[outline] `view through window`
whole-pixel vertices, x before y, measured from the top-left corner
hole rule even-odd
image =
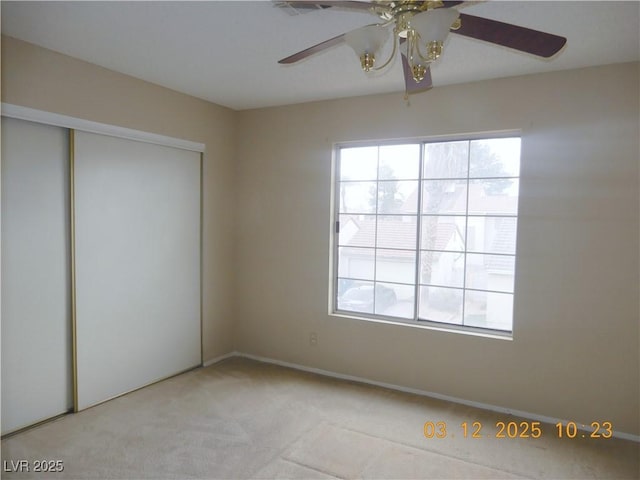
[[[512,331],[520,159],[520,137],[507,137],[338,148],[336,159],[336,229],[334,283],[334,312],[373,318],[423,323],[428,322],[508,332]]]

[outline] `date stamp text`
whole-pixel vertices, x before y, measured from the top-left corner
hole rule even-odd
[[[595,421],[588,424],[579,424],[573,421],[556,423],[553,429],[537,421],[499,421],[487,425],[479,421],[463,422],[458,425],[452,425],[445,421],[426,421],[423,427],[423,436],[428,439],[443,439],[448,437],[452,438],[459,436],[472,439],[489,438],[505,439],[528,438],[534,439],[551,434],[559,438],[566,438],[570,439],[579,438],[606,439],[613,438],[613,424],[608,421]]]

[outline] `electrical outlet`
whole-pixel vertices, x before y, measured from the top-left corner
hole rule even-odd
[[[318,337],[316,332],[311,332],[309,336],[309,344],[312,346],[316,346],[318,343]]]

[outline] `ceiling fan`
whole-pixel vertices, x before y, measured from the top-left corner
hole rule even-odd
[[[401,56],[407,94],[422,92],[432,87],[430,65],[442,55],[444,42],[449,32],[507,47],[536,56],[548,58],[560,51],[566,42],[566,38],[560,36],[494,20],[462,13],[455,7],[470,2],[460,1],[379,0],[367,1],[338,1],[304,0],[280,2],[295,9],[324,8],[341,8],[373,13],[380,17],[381,23],[368,25],[337,36],[303,50],[280,60],[279,64],[292,64],[341,43],[346,43],[353,48],[365,72],[381,70],[389,65],[399,52]],[[390,56],[381,65],[376,65],[377,56],[390,37],[394,41]]]

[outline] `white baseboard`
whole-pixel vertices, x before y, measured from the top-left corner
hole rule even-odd
[[[441,400],[499,413],[555,425],[560,422],[565,425],[571,421],[554,417],[546,416],[533,413],[469,400],[433,392],[386,383],[355,376],[342,374],[317,368],[305,366],[293,363],[236,351],[207,361],[203,365],[208,366],[230,357],[240,357],[312,373],[334,378],[362,383]],[[618,431],[614,431],[612,436],[622,439],[640,442],[640,435],[636,435]],[[586,429],[582,431],[590,431]]]
[[[210,359],[203,362],[202,365],[203,367],[207,367],[229,358],[233,357],[242,356],[239,352],[233,351],[232,352],[216,357]]]

